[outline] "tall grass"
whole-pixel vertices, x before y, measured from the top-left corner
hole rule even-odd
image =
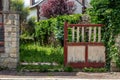
[[[59,47],[56,48],[52,47],[44,47],[34,44],[21,44],[20,47],[20,61],[23,62],[55,62],[59,64],[63,64],[63,48]]]

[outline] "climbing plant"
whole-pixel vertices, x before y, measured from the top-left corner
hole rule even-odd
[[[109,70],[110,66],[110,63],[111,59],[115,59],[114,60],[117,64],[118,67],[120,67],[120,62],[119,64],[120,58],[120,52],[117,51],[119,51],[117,47],[115,45],[115,38],[119,33],[120,35],[120,19],[119,21],[120,17],[120,0],[91,0],[91,2],[92,8],[88,9],[87,12],[91,17],[91,22],[94,23],[100,23],[104,24],[104,26],[102,30],[103,40],[101,41],[105,44],[106,50],[106,66]]]

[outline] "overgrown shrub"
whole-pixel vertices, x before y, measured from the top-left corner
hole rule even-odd
[[[76,6],[74,1],[64,0],[48,0],[42,4],[41,7],[41,15],[48,18],[55,17],[59,15],[63,15],[67,14],[68,15],[73,14],[74,10],[75,12]]]
[[[35,27],[36,23],[35,25],[36,21],[35,23],[36,17],[32,16],[34,17],[32,17],[29,19],[28,20],[26,24],[25,22],[23,26],[25,26],[21,28],[22,30],[22,34],[20,36],[20,42],[23,43],[28,43],[36,41],[34,40],[35,38],[34,39],[35,31]]]
[[[81,19],[81,15],[79,14],[73,14],[75,15],[70,15],[58,16],[55,18],[51,18],[47,20],[43,20],[39,22],[36,23],[35,32],[35,37],[37,42],[40,42],[41,45],[45,45],[53,42],[57,40],[59,40],[62,44],[63,47],[63,40],[64,30],[63,32],[64,26],[64,22],[66,21],[70,23],[78,23]]]
[[[54,18],[52,18],[47,20],[43,20],[41,21],[36,23],[35,32],[35,37],[37,42],[40,42],[40,45],[45,45],[49,43],[50,39],[50,38],[54,37],[54,34],[56,30],[56,19]]]
[[[32,43],[28,44],[21,44],[20,47],[20,62],[50,62],[50,63],[54,62],[58,64],[63,64],[63,48],[61,47],[54,48],[52,47],[42,47],[36,44],[30,44]]]
[[[35,27],[36,23],[35,25],[36,17],[32,16],[34,17],[32,17],[29,19],[28,20],[27,25],[28,23],[28,28],[27,26],[28,30],[27,28],[29,35],[35,35],[32,33],[35,33]]]
[[[91,16],[92,23],[101,23],[105,25],[102,29],[102,41],[105,45],[106,49],[106,67],[109,68],[110,68],[110,62],[113,57],[116,59],[114,59],[118,66],[120,67],[120,52],[119,54],[118,49],[115,45],[115,35],[116,37],[119,33],[120,35],[120,13],[119,15],[120,11],[120,0],[91,0],[91,2],[92,8],[88,10],[88,12]]]

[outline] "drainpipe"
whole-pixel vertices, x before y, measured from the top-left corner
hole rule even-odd
[[[83,5],[82,10],[82,14],[86,13],[85,12],[86,7],[85,6],[85,0],[82,0],[82,7]]]

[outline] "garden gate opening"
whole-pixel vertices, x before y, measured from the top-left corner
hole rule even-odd
[[[101,28],[104,26],[101,24],[69,24],[66,22],[65,21],[64,28],[64,65],[66,66],[70,65],[69,66],[76,68],[93,67],[97,68],[100,67],[104,67],[105,65],[105,47],[103,43],[101,41]]]

